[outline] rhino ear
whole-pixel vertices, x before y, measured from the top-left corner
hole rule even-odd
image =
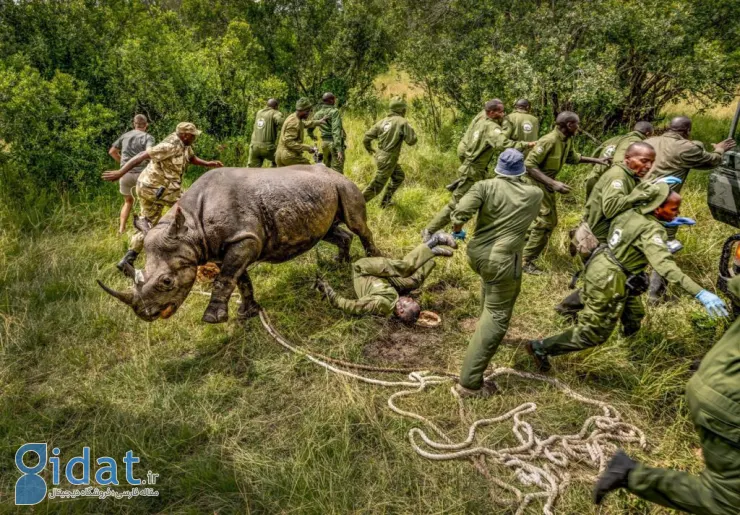
[[[167,235],[171,238],[176,238],[178,234],[186,230],[185,221],[185,216],[182,210],[177,203],[174,208],[174,220],[170,224],[167,231]]]

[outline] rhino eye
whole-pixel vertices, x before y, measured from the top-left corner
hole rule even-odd
[[[160,284],[165,288],[170,288],[174,285],[174,281],[171,277],[167,276],[165,276],[160,279]]]

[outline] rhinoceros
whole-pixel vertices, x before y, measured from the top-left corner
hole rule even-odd
[[[220,266],[220,273],[214,280],[210,301],[201,320],[208,323],[222,323],[228,319],[228,301],[236,286],[240,289],[242,301],[237,314],[241,320],[257,315],[259,307],[255,300],[247,266],[257,262],[282,263],[304,253],[322,240],[335,244],[339,249],[339,259],[348,260],[352,234],[338,226],[341,221],[359,237],[367,256],[380,255],[374,243],[372,234],[367,226],[365,201],[358,187],[348,178],[321,165],[298,165],[274,169],[220,168],[211,170],[201,176],[155,227],[148,228],[137,219],[137,227],[146,232],[144,243],[146,262],[144,270],[135,270],[130,264],[124,272],[135,280],[131,291],[118,292],[97,281],[105,291],[134,309],[135,314],[146,321],[170,317],[181,306],[194,284],[198,265],[213,261]]]

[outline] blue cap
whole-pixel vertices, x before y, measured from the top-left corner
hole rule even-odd
[[[495,172],[501,175],[508,176],[520,176],[524,174],[526,170],[524,163],[524,156],[520,151],[510,148],[503,151],[499,156],[497,164],[495,168]]]

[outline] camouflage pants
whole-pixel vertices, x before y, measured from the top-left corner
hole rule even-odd
[[[252,143],[249,148],[248,167],[253,168],[258,168],[263,166],[265,160],[272,162],[272,167],[276,167],[275,157],[276,147],[274,144],[266,143]]]
[[[137,183],[136,191],[138,199],[138,212],[140,217],[145,218],[150,222],[152,226],[157,224],[163,214],[163,210],[172,206],[177,201],[166,201],[152,196],[148,190]],[[130,239],[129,244],[129,249],[138,253],[142,253],[145,235],[135,227],[135,232]]]
[[[334,170],[342,174],[344,173],[344,159],[340,160],[338,154],[340,149],[335,146],[332,141],[322,141],[321,147],[321,151],[323,155],[323,162],[325,166]]]

